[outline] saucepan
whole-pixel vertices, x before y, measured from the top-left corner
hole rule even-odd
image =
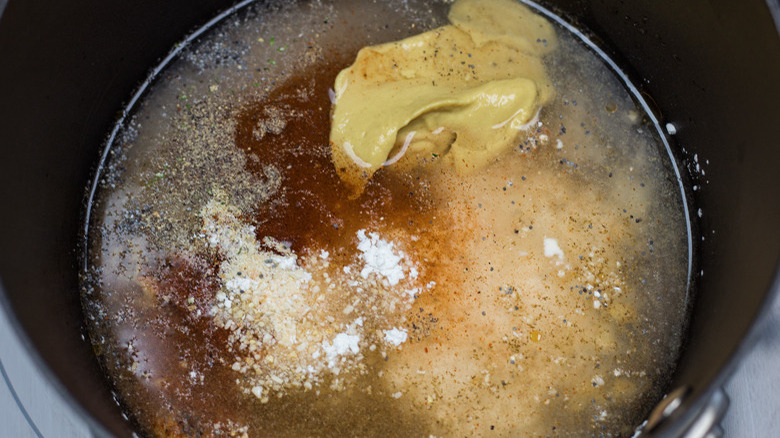
[[[690,320],[681,353],[664,398],[655,409],[648,407],[647,433],[653,436],[702,436],[713,428],[728,403],[720,389],[759,334],[771,301],[780,292],[780,171],[780,36],[777,28],[780,6],[776,0],[709,0],[633,2],[618,0],[540,0],[541,5],[585,33],[639,90],[666,131],[687,190],[692,242],[690,286]],[[127,100],[178,41],[233,5],[233,0],[41,1],[0,2],[0,274],[0,297],[28,351],[52,383],[100,436],[131,436],[131,432],[87,342],[79,294],[80,254],[86,195],[110,131]]]

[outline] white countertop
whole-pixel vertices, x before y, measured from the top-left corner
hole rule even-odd
[[[58,393],[46,383],[44,378],[27,355],[9,324],[3,309],[0,309],[0,398],[0,438],[90,438],[90,433],[86,425],[62,400]],[[771,321],[762,339],[741,365],[726,387],[731,403],[722,425],[726,437],[759,437],[780,436],[780,300],[774,307]]]
[[[0,438],[87,438],[91,436],[87,426],[63,401],[57,392],[47,382],[36,366],[28,356],[13,328],[10,326],[4,309],[0,305]]]

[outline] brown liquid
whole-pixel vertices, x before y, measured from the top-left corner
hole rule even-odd
[[[362,45],[413,34],[438,22],[425,10],[392,16],[396,23],[384,30],[385,6],[358,3],[279,16],[280,30],[288,20],[330,21],[325,28],[312,27],[299,46],[315,34],[334,40],[316,61],[304,45],[300,63],[284,65],[277,49],[284,43],[291,52],[297,29],[270,46],[267,33],[262,44],[270,53],[249,51],[247,65],[263,66],[271,56],[295,74],[268,72],[266,93],[240,71],[210,83],[209,74],[170,75],[148,99],[138,139],[130,140],[119,187],[105,189],[99,226],[93,227],[95,294],[87,299],[88,313],[95,318],[92,339],[126,409],[146,434],[161,436],[240,435],[259,436],[394,436],[463,435],[494,436],[630,434],[657,395],[677,351],[684,274],[671,268],[681,258],[679,208],[660,175],[664,171],[647,138],[623,133],[636,128],[601,112],[600,99],[613,99],[629,109],[630,99],[594,75],[589,107],[575,86],[560,86],[558,101],[543,112],[544,126],[535,133],[549,135],[550,143],[533,149],[527,142],[471,181],[433,165],[405,175],[382,168],[359,198],[352,200],[329,161],[329,86]],[[240,207],[243,222],[254,224],[258,241],[267,235],[287,244],[300,257],[328,250],[331,266],[322,271],[336,278],[342,267],[355,263],[357,230],[369,228],[402,245],[420,264],[420,284],[436,283],[400,312],[410,337],[400,350],[363,348],[365,368],[350,371],[345,389],[329,390],[329,378],[313,390],[291,389],[263,404],[246,391],[248,378],[230,368],[240,351],[228,342],[228,331],[216,326],[210,314],[222,282],[218,273],[223,260],[203,244],[198,213],[215,188],[229,192],[229,200]],[[605,73],[574,42],[551,63],[583,62],[572,71]],[[567,257],[564,265],[542,254],[542,237],[557,237]],[[597,311],[593,290],[610,293],[617,283],[624,289]],[[251,47],[258,39],[252,25],[238,31]],[[562,82],[572,73],[563,66],[553,77]],[[331,305],[337,317],[344,305],[335,294]],[[560,153],[552,147],[557,137],[567,145]],[[657,252],[645,257],[648,236]],[[587,110],[568,106],[575,96]],[[403,28],[404,19],[417,23],[418,28]],[[556,133],[566,122],[569,134]],[[169,121],[160,114],[177,112]],[[347,289],[341,301],[352,300]],[[663,280],[652,272],[669,273]]]
[[[310,393],[288,393],[284,399],[260,408],[252,396],[238,396],[226,330],[214,326],[210,318],[193,316],[195,308],[206,316],[219,286],[216,274],[219,260],[176,253],[142,263],[142,277],[136,279],[143,290],[144,298],[123,306],[133,321],[113,322],[111,331],[117,335],[120,346],[132,340],[131,361],[109,366],[111,374],[133,371],[116,384],[136,412],[145,413],[137,419],[143,429],[162,436],[191,436],[215,430],[213,425],[230,420],[240,424],[262,425],[255,430],[273,431],[274,436],[298,436],[302,433],[328,436],[405,434],[425,435],[425,425],[411,414],[397,409],[395,400],[366,394],[364,389],[376,383],[372,377],[360,377],[353,389],[319,398]],[[251,221],[256,224],[258,240],[267,235],[290,244],[292,250],[302,254],[315,248],[329,250],[336,261],[353,258],[356,250],[352,241],[357,231],[372,223],[422,236],[416,245],[428,262],[422,281],[437,281],[443,284],[456,280],[438,274],[437,264],[444,263],[450,242],[437,232],[439,222],[446,221],[446,213],[436,207],[426,174],[407,175],[379,172],[360,198],[352,199],[332,166],[328,144],[329,110],[328,90],[341,67],[355,54],[346,54],[325,64],[316,64],[275,88],[265,99],[249,103],[235,114],[235,145],[250,154],[246,169],[263,179],[266,166],[284,170],[281,195],[259,208]],[[268,119],[267,107],[283,110],[285,127],[280,135],[268,132],[260,138],[255,133],[259,121]],[[430,331],[430,312],[415,316],[414,327]],[[368,360],[381,369],[382,359],[377,356]],[[376,418],[392,419],[388,422],[376,422]]]
[[[404,229],[416,234],[424,233],[431,228],[435,210],[431,193],[424,175],[400,175],[381,171],[376,179],[358,199],[350,199],[350,193],[337,175],[330,159],[329,130],[330,125],[328,91],[338,73],[354,54],[322,64],[318,64],[274,89],[267,99],[250,105],[239,113],[236,140],[238,147],[251,153],[253,157],[249,169],[262,173],[263,166],[273,166],[284,170],[284,194],[280,200],[269,208],[260,210],[255,219],[258,237],[274,236],[279,240],[291,243],[292,249],[297,252],[306,248],[322,248],[332,252],[342,251],[358,230],[381,220],[386,227]],[[267,118],[265,110],[271,106],[285,113],[285,129],[279,134],[268,133],[258,140],[254,134],[258,121]]]

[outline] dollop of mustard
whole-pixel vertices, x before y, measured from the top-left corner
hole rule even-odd
[[[339,73],[334,84],[335,91],[330,138],[332,160],[341,179],[359,194],[374,173],[383,166],[410,167],[433,161],[452,166],[458,171],[467,173],[483,168],[516,144],[521,133],[530,127],[541,107],[553,98],[554,92],[541,58],[556,47],[555,31],[550,23],[514,0],[456,0],[447,16],[451,24],[402,40],[361,49],[352,65]]]

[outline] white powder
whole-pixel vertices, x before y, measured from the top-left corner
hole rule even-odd
[[[206,205],[201,213],[204,221],[203,231],[210,245],[219,249],[225,259],[220,265],[219,277],[224,281],[224,289],[216,294],[216,306],[212,309],[220,324],[227,326],[232,321],[238,330],[233,340],[239,340],[241,334],[251,336],[262,336],[267,329],[253,326],[249,321],[262,321],[273,329],[275,341],[287,346],[295,346],[298,324],[311,308],[300,293],[305,284],[312,280],[312,275],[298,265],[298,258],[279,242],[268,237],[263,239],[263,244],[283,253],[278,254],[261,250],[256,238],[254,227],[240,221],[233,209],[213,200]],[[245,314],[251,314],[245,328]]]
[[[259,386],[254,386],[251,390],[254,395],[258,398],[261,398],[263,395],[263,388],[262,388]]]
[[[385,341],[395,346],[398,346],[406,341],[408,337],[407,330],[395,328],[388,330],[384,330],[385,337]]]
[[[403,252],[394,253],[394,244],[379,238],[378,234],[371,232],[366,235],[366,230],[362,229],[357,232],[359,242],[357,247],[361,254],[361,259],[364,261],[365,265],[360,274],[363,278],[367,278],[371,273],[375,273],[380,276],[385,277],[391,286],[395,286],[404,276],[403,268],[400,263],[404,256]]]
[[[328,363],[328,368],[335,369],[337,366],[337,360],[339,356],[343,356],[349,353],[356,354],[359,352],[359,347],[360,335],[350,335],[346,333],[338,333],[331,343],[323,340],[322,348],[325,353]]]
[[[259,281],[254,280],[244,277],[236,277],[229,280],[225,283],[226,288],[231,292],[235,293],[239,293],[250,290],[255,287],[259,286]]]
[[[309,390],[318,386],[326,374],[340,375],[339,379],[349,379],[364,359],[360,345],[376,347],[381,344],[396,347],[407,341],[408,335],[398,322],[385,319],[382,312],[397,312],[397,305],[413,301],[413,296],[425,291],[425,287],[414,282],[421,274],[410,258],[401,251],[397,243],[382,239],[376,232],[358,231],[357,263],[330,273],[321,271],[333,262],[330,252],[321,249],[305,253],[302,258],[291,251],[289,244],[268,236],[258,239],[255,228],[241,220],[237,209],[228,203],[219,202],[216,195],[199,213],[204,223],[199,237],[222,256],[218,274],[223,286],[217,292],[210,312],[217,326],[230,331],[228,340],[235,349],[235,360],[230,364],[232,371],[243,375],[244,391],[252,394],[265,404],[274,393],[280,396],[290,387],[302,387]],[[346,285],[356,296],[344,302],[344,312],[332,316],[322,303],[332,295],[339,296]],[[397,292],[384,294],[373,313],[361,314],[366,286]],[[383,320],[377,328],[378,316]],[[350,322],[343,319],[351,315]]]
[[[297,258],[295,255],[287,256],[283,256],[273,255],[269,258],[274,263],[280,268],[290,270],[297,268]]]
[[[234,206],[213,199],[200,211],[203,222],[202,237],[223,256],[218,273],[224,285],[216,294],[210,313],[213,317],[216,325],[229,331],[228,342],[234,346],[236,355],[230,369],[245,376],[246,390],[266,404],[271,393],[283,393],[290,385],[312,389],[325,371],[338,372],[355,364],[342,358],[337,369],[328,370],[327,361],[320,359],[324,337],[317,324],[323,318],[317,312],[318,285],[312,285],[312,275],[303,268],[321,258],[314,254],[302,261],[285,244],[269,237],[257,241],[255,228],[241,221]],[[330,346],[333,363],[344,349],[344,339],[340,338]],[[358,345],[347,337],[346,351],[351,352]],[[327,259],[320,262],[327,265]]]
[[[544,237],[544,256],[549,257],[558,256],[560,260],[564,258],[564,254],[561,248],[560,248],[556,239]]]

